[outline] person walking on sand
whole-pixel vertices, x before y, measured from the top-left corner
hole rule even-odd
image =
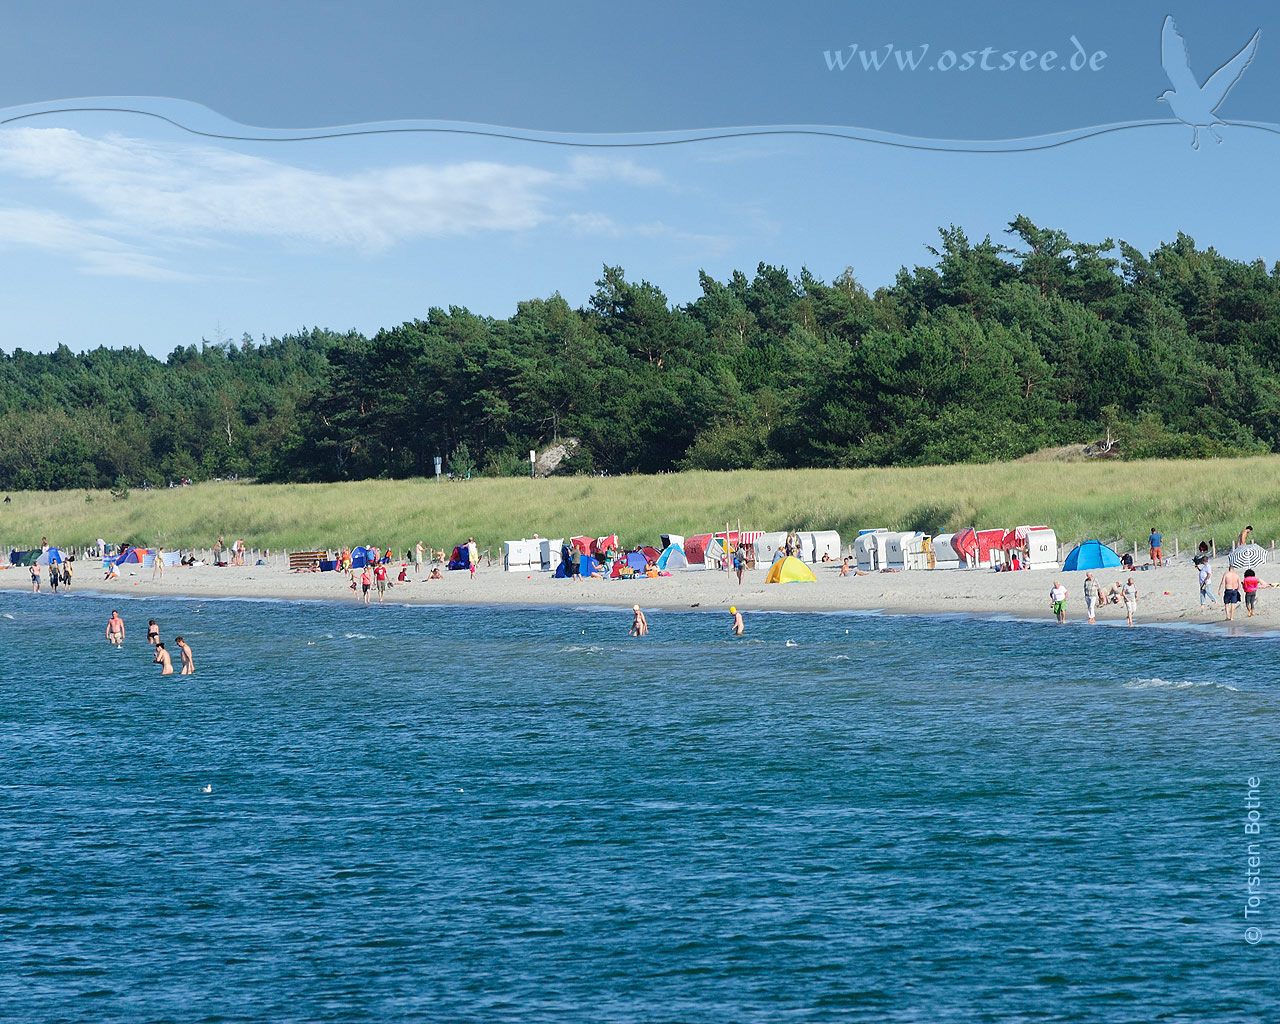
[[[1083,591],[1088,622],[1094,624],[1100,592],[1099,586],[1093,576],[1092,572],[1087,572],[1083,586]]]
[[[415,565],[415,576],[421,576],[422,571],[423,559],[425,548],[421,540],[416,544],[414,553],[415,555],[414,561]]]
[[[149,622],[147,632],[147,640],[148,644],[154,646],[159,643],[159,628],[156,620],[152,619]]]
[[[740,544],[734,549],[733,560],[733,568],[736,574],[739,585],[741,585],[743,581],[744,572],[746,568],[746,554],[744,545]]]
[[[744,632],[744,625],[742,613],[737,610],[735,606],[731,606],[730,611],[733,616],[733,623],[731,627],[731,634],[738,636],[742,636]]]
[[[40,591],[40,583],[41,579],[39,566],[34,564],[30,567],[30,575],[34,593],[38,594]]]
[[[1216,603],[1216,598],[1210,590],[1211,576],[1211,566],[1207,558],[1203,558],[1199,562],[1197,569],[1200,597],[1200,604],[1203,610],[1207,603]]]
[[[1245,571],[1242,581],[1242,589],[1244,593],[1244,601],[1247,612],[1247,617],[1252,617],[1254,613],[1257,590],[1261,588],[1272,588],[1276,584],[1270,584],[1260,579],[1253,570],[1249,569]]]
[[[1058,624],[1064,624],[1066,620],[1066,602],[1068,594],[1067,590],[1059,581],[1055,581],[1051,589],[1050,594],[1052,609]]]
[[[190,646],[185,642],[184,637],[180,635],[175,638],[175,642],[180,650],[181,664],[181,670],[180,674],[185,675],[194,674],[195,670],[193,656]]]
[[[375,568],[374,573],[378,595],[379,603],[383,604],[387,583],[387,569],[385,564],[380,562]]]
[[[171,657],[165,648],[163,642],[157,642],[153,662],[162,665],[161,675],[168,675],[173,673],[173,669]]]
[[[1149,546],[1151,562],[1154,567],[1158,567],[1164,564],[1162,545],[1162,534],[1158,532],[1156,528],[1152,526],[1149,538]]]
[[[1234,567],[1229,565],[1220,580],[1218,590],[1222,597],[1225,621],[1233,621],[1234,611],[1240,600],[1241,579]]]
[[[371,579],[370,572],[367,565],[362,570],[360,579],[361,593],[361,601],[366,605],[370,603],[370,599],[369,595],[371,583]]]
[[[121,647],[124,641],[126,632],[124,623],[117,610],[113,609],[106,627],[106,639],[114,646]]]
[[[627,636],[632,636],[639,637],[648,635],[648,626],[646,617],[638,605],[633,605],[633,622],[630,630]]]
[[[1127,626],[1133,626],[1133,615],[1136,609],[1138,597],[1138,591],[1133,577],[1129,577],[1127,584],[1123,588],[1122,593],[1126,614]]]
[[[468,556],[473,578],[475,569],[478,567],[478,548],[476,543],[473,538],[469,537],[467,543]]]
[[[49,577],[50,593],[57,595],[58,589],[61,576],[60,569],[57,564],[51,561],[49,565]]]
[[[163,578],[165,568],[164,561],[164,548],[160,545],[153,559],[153,581],[158,577]]]

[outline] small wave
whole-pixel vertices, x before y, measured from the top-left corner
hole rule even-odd
[[[568,645],[558,649],[558,653],[603,653],[606,648],[595,645]]]
[[[1124,685],[1126,689],[1147,689],[1158,688],[1189,689],[1205,687],[1219,688],[1238,693],[1238,688],[1222,682],[1205,680],[1199,681],[1186,680],[1178,681],[1166,680],[1158,677],[1132,679]]]
[[[829,661],[852,660],[849,655],[842,654],[838,654],[832,656],[827,659]]]
[[[376,639],[376,637],[361,633],[346,633],[342,635],[346,639]]]

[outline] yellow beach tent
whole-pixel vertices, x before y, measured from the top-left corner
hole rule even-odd
[[[816,577],[804,562],[792,556],[788,556],[774,562],[766,577],[765,583],[812,582],[816,582]]]

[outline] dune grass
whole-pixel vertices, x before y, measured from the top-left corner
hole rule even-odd
[[[1260,541],[1280,534],[1280,455],[1240,459],[1130,462],[1054,461],[893,469],[706,472],[606,478],[490,479],[438,483],[428,480],[276,485],[222,482],[149,492],[137,491],[118,501],[105,492],[21,492],[0,509],[0,543],[24,549],[46,535],[52,543],[75,547],[92,544],[96,538],[208,549],[220,534],[258,548],[301,550],[364,543],[403,549],[418,541],[445,549],[473,535],[482,549],[536,533],[546,537],[616,533],[624,545],[656,542],[660,533],[693,534],[723,527],[727,520],[752,529],[837,529],[847,539],[860,528],[883,527],[940,532],[974,524],[984,527],[1047,523],[1064,543],[1094,537],[1142,541],[1153,525],[1182,543],[1214,537],[1221,548],[1248,522]]]

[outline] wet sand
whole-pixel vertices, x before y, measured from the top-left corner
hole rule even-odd
[[[764,568],[748,571],[741,585],[721,571],[680,571],[667,578],[628,580],[554,579],[550,573],[506,573],[497,565],[480,568],[473,581],[466,571],[445,572],[443,580],[420,579],[388,588],[385,601],[399,604],[510,605],[537,606],[594,605],[624,608],[726,610],[733,604],[749,615],[752,611],[838,612],[843,611],[881,611],[889,613],[1006,615],[1021,619],[1052,619],[1048,592],[1056,579],[1068,588],[1067,621],[1084,621],[1083,572],[950,570],[912,571],[839,577],[839,563],[814,564],[815,583],[765,584]],[[150,568],[122,566],[121,579],[106,581],[95,563],[79,562],[72,591],[147,597],[264,598],[358,602],[345,576],[337,573],[291,573],[284,566],[170,567],[162,579],[152,580]],[[1224,625],[1221,604],[1200,607],[1196,572],[1187,558],[1163,567],[1133,573],[1140,595],[1134,624],[1193,623]],[[1239,605],[1234,625],[1253,630],[1280,629],[1280,592],[1260,591],[1257,614],[1249,620]],[[0,569],[0,590],[30,591],[30,579],[26,568]],[[1100,608],[1097,622],[1124,625],[1123,605]],[[1094,575],[1105,588],[1124,577],[1115,570],[1097,570]],[[1214,587],[1227,565],[1224,557],[1214,562]]]

